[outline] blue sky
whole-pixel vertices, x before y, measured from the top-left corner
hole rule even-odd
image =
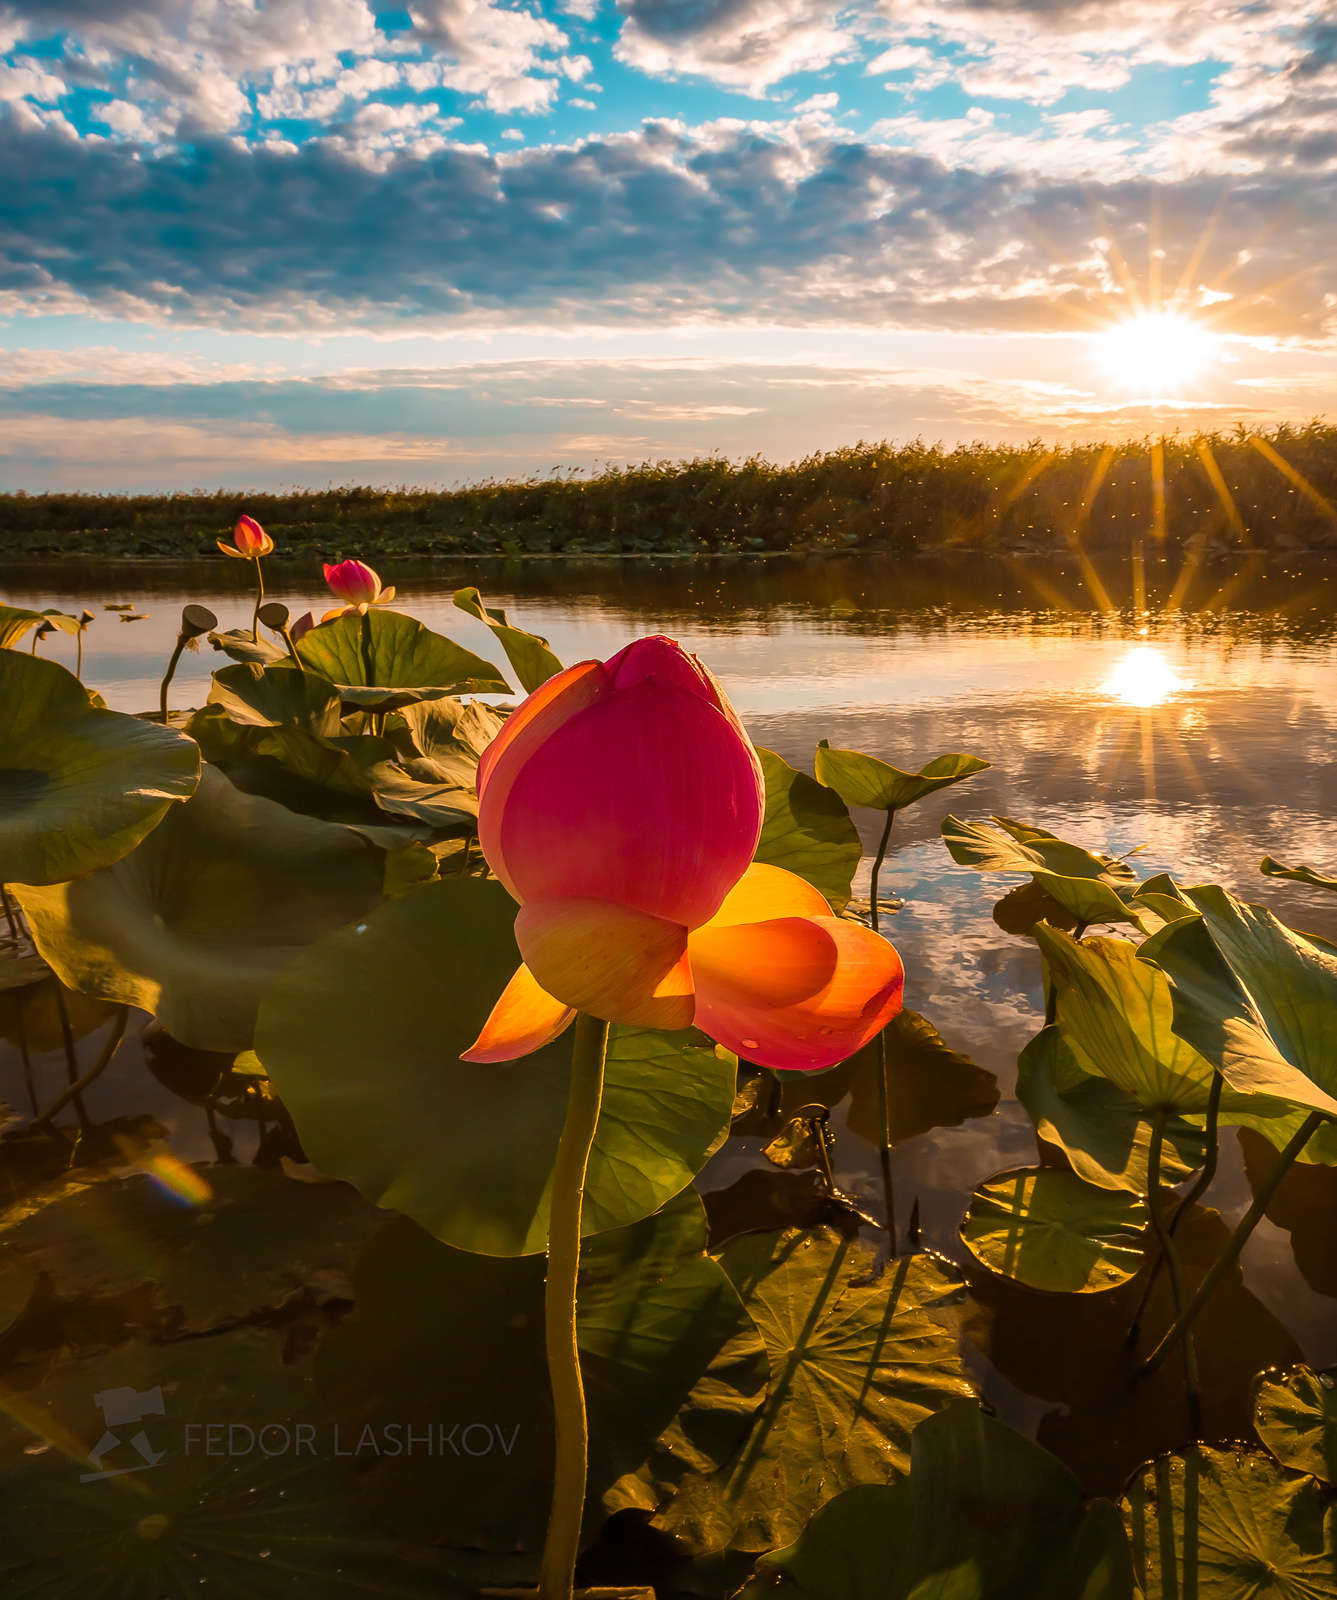
[[[1337,3],[1188,4],[1175,0],[573,0],[423,0],[395,10],[358,0],[0,0],[0,486],[144,489],[359,481],[431,483],[709,451],[786,459],[860,438],[1070,438],[1302,418],[1333,409],[1337,134]],[[1135,319],[1168,315],[1170,344],[1188,328],[1184,361],[1145,371]]]

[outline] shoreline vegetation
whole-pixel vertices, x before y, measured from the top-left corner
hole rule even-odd
[[[0,494],[0,557],[212,557],[243,513],[257,519],[275,540],[274,558],[533,556],[897,553],[1061,554],[1078,549],[1136,556],[1158,544],[1210,556],[1256,551],[1282,555],[1337,549],[1337,425],[1318,420],[1302,426],[1169,436],[1114,445],[993,445],[857,444],[778,466],[757,456],[735,464],[717,456],[610,468],[592,477],[573,471],[440,491],[352,486],[276,494],[233,491],[130,495],[54,492]]]

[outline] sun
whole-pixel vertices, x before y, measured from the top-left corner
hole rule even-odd
[[[1101,363],[1118,382],[1141,396],[1154,399],[1178,394],[1216,355],[1220,339],[1183,316],[1170,312],[1145,312],[1114,325],[1096,338]]]
[[[1174,669],[1162,651],[1152,646],[1140,646],[1131,650],[1119,662],[1103,686],[1106,692],[1127,705],[1149,709],[1164,704],[1177,692],[1189,687]]]

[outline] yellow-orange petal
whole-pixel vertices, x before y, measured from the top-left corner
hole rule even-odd
[[[703,927],[690,934],[688,948],[696,990],[696,1025],[744,1059],[782,1070],[822,1070],[854,1054],[901,1009],[904,975],[899,956],[888,942],[867,928],[828,915],[824,917],[786,917],[748,924]]]
[[[554,898],[527,902],[516,917],[515,935],[526,964],[544,990],[564,1004],[609,1021],[663,1029],[684,1028],[692,1022],[694,1003],[689,970],[684,961],[687,934],[685,927],[626,906],[598,899]]]
[[[820,891],[792,872],[768,864],[753,862],[726,896],[719,909],[705,927],[725,927],[789,917],[831,917],[831,908]]]
[[[252,559],[249,553],[241,551],[234,546],[221,540],[217,540],[217,545],[220,551],[224,554],[231,557],[241,559]]]
[[[543,989],[526,966],[521,964],[495,1005],[476,1041],[459,1059],[472,1062],[489,1063],[513,1060],[538,1050],[553,1040],[575,1019],[575,1010],[555,999]]]

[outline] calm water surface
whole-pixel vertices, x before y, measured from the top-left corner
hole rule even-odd
[[[948,563],[878,559],[395,564],[399,606],[489,658],[501,655],[486,630],[451,606],[452,589],[475,582],[521,626],[546,636],[563,661],[607,655],[639,635],[662,630],[702,656],[723,681],[756,741],[810,771],[818,738],[913,768],[942,751],[970,751],[994,763],[992,771],[899,817],[883,886],[905,902],[888,926],[908,968],[907,1003],[930,1017],[947,1041],[996,1074],[1005,1095],[998,1115],[910,1140],[894,1153],[902,1216],[917,1196],[926,1244],[959,1255],[956,1230],[968,1192],[990,1173],[1036,1159],[1031,1125],[1010,1094],[1017,1053],[1041,1023],[1038,955],[1032,942],[1003,933],[990,916],[995,899],[1019,879],[980,876],[952,864],[937,836],[942,815],[1004,813],[1115,854],[1141,846],[1141,873],[1170,870],[1183,882],[1218,881],[1303,928],[1337,938],[1337,897],[1258,876],[1261,855],[1337,870],[1333,817],[1337,794],[1337,577],[1322,566],[1254,563],[1189,571],[1169,560],[1149,566],[1143,594],[1129,565],[1006,563],[965,554]],[[84,676],[114,707],[137,711],[153,704],[183,602],[206,603],[225,627],[250,625],[246,578],[228,563],[180,564],[35,567],[6,574],[0,593],[12,604],[98,611],[85,639]],[[1337,1304],[1296,1268],[1291,1234],[1265,1220],[1244,1254],[1245,1283],[1316,1366],[1337,1365]],[[1206,1197],[1232,1225],[1251,1198],[1234,1132],[1225,1134],[1221,1174]],[[181,1155],[211,1155],[200,1113],[163,1095],[148,1108],[171,1127]],[[877,1207],[876,1154],[853,1135],[841,1135],[842,1183]],[[269,593],[298,613],[329,603],[318,581],[269,562]],[[172,704],[201,705],[222,657],[207,649],[182,661]],[[1319,1173],[1303,1226],[1337,1244],[1337,1187]],[[756,1141],[732,1141],[706,1172],[703,1188],[721,1188],[754,1162]],[[101,605],[131,600],[148,619],[124,624]],[[870,853],[881,818],[856,817]],[[72,643],[58,635],[44,653],[73,661]],[[1024,1424],[1027,1404],[1014,1394],[1004,1412]],[[4,1100],[23,1104],[11,1062]],[[117,1087],[99,1090],[109,1108]]]

